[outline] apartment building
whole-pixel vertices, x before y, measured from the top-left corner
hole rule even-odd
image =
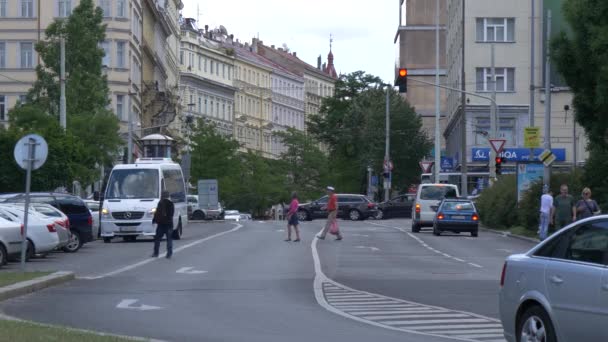
[[[503,156],[507,166],[530,159],[530,150],[524,147],[524,128],[530,126],[531,102],[534,106],[533,114],[535,126],[540,127],[541,136],[544,140],[545,97],[543,84],[545,72],[544,35],[545,15],[548,8],[554,8],[553,17],[561,17],[560,1],[531,2],[535,4],[533,17],[531,3],[527,0],[515,0],[507,2],[498,0],[448,0],[447,11],[448,16],[447,53],[448,64],[447,83],[460,88],[463,82],[465,91],[485,96],[491,96],[495,85],[498,108],[497,131],[498,137],[506,140]],[[463,99],[459,92],[448,92],[447,103],[447,124],[443,133],[447,143],[447,156],[454,159],[456,167],[461,163],[462,132],[466,132],[466,156],[470,170],[487,171],[490,148],[488,140],[490,136],[490,104],[488,100],[468,95]],[[555,70],[551,70],[552,75],[551,128],[551,145],[557,160],[554,167],[568,167],[572,166],[575,147],[578,157],[577,163],[586,158],[584,137],[579,128],[577,136],[573,135],[573,114],[567,110],[571,105],[572,95],[561,82]],[[534,16],[534,44],[532,46],[531,21]],[[466,119],[466,130],[461,127],[463,112]],[[494,76],[492,72],[492,44],[494,48]],[[559,32],[563,27],[553,26],[553,32]],[[533,64],[531,54],[534,45],[535,59]],[[543,149],[539,148],[534,152],[537,156]],[[531,81],[531,69],[534,74],[534,82]],[[535,89],[531,95],[531,85]]]
[[[436,50],[437,4],[439,4],[439,84],[446,84],[446,0],[400,0],[399,5],[399,24],[394,40],[397,52],[395,69],[408,68],[408,92],[403,95],[421,117],[423,129],[429,138],[434,142],[436,122],[436,87],[414,82],[418,80],[435,83],[436,71]],[[440,131],[444,130],[446,123],[446,94],[445,90],[440,90]],[[445,141],[442,137],[441,144],[443,150],[445,147]]]

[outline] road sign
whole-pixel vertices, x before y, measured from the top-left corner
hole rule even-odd
[[[48,146],[44,138],[35,134],[29,134],[20,139],[15,146],[14,151],[14,157],[18,165],[23,169],[27,169],[28,165],[28,160],[29,146],[32,145],[33,149],[33,160],[31,164],[31,169],[35,170],[41,167],[46,161],[48,154]]]
[[[494,151],[498,154],[502,151],[503,148],[506,141],[505,139],[489,139],[490,144]]]
[[[539,155],[539,159],[545,166],[549,166],[556,160],[556,156],[553,154],[551,150],[547,149],[546,149]]]
[[[434,164],[434,162],[428,161],[420,161],[419,164],[423,171],[423,173],[430,173],[431,171],[431,169]]]
[[[525,127],[524,130],[524,147],[529,148],[536,148],[540,147],[540,127]]]

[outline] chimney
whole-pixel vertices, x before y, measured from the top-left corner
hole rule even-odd
[[[317,59],[317,69],[321,70],[321,55],[319,55]]]
[[[256,53],[257,55],[258,49],[258,40],[257,38],[253,38],[252,41],[252,52]]]
[[[278,48],[279,51],[283,52],[283,48]]]
[[[294,50],[293,55],[295,57],[297,57],[297,54]]]
[[[271,45],[271,48],[274,49],[275,49],[275,45]]]

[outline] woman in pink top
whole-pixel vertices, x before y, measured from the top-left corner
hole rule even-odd
[[[295,242],[300,242],[300,236],[298,227],[299,223],[297,213],[299,207],[299,203],[297,197],[297,192],[292,192],[292,199],[287,216],[288,224],[287,228],[288,236],[286,240],[287,242],[291,241],[291,226],[293,226],[295,231],[296,236]]]

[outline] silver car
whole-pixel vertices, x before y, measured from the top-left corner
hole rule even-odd
[[[510,342],[540,341],[544,342],[567,341],[608,341],[608,215],[601,215],[578,221],[560,230],[525,254],[515,255],[508,257],[503,267],[499,299],[500,315],[506,339]]]

